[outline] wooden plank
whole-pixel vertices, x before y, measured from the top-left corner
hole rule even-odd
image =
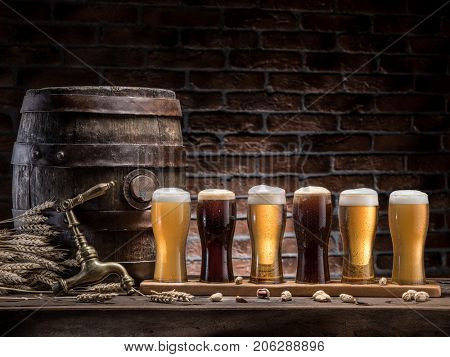
[[[294,282],[287,282],[280,284],[253,284],[246,281],[241,285],[237,285],[233,283],[206,283],[195,281],[190,281],[186,283],[163,283],[147,280],[140,283],[140,291],[146,294],[152,290],[161,291],[175,289],[196,295],[210,295],[216,292],[220,292],[225,296],[255,296],[257,289],[266,288],[270,290],[272,296],[280,296],[281,292],[285,290],[289,290],[293,296],[310,296],[318,290],[322,290],[331,296],[338,296],[342,293],[350,294],[356,297],[401,297],[403,293],[410,289],[418,291],[425,291],[432,297],[441,297],[441,291],[440,284],[430,281],[423,285],[397,285],[389,283],[385,286],[381,286],[377,284],[347,284],[336,281],[331,282],[327,284],[298,284]]]

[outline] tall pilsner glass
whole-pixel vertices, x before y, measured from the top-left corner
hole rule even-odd
[[[344,248],[343,269],[342,281],[349,283],[372,283],[374,278],[373,257],[373,247],[377,228],[378,214],[378,197],[377,192],[371,189],[363,188],[344,191],[340,194],[339,201],[339,226]]]
[[[332,207],[330,191],[322,187],[309,186],[298,189],[294,194],[293,207],[293,218],[298,250],[298,261],[296,282],[301,283],[325,283],[330,280],[330,276],[328,262],[328,245],[331,229]]]
[[[183,190],[176,188],[163,188],[157,190],[153,193],[151,213],[153,230],[155,238],[156,252],[156,264],[154,276],[154,280],[161,282],[183,282],[187,281],[186,263],[185,253],[186,249],[186,241],[188,233],[190,221],[190,194]]]
[[[428,226],[429,214],[429,204],[427,194],[419,191],[410,190],[392,191],[389,200],[389,226],[393,244],[393,261],[392,282],[400,284],[411,284],[416,285],[425,283],[424,256],[424,249]]]
[[[236,207],[235,194],[231,191],[220,189],[207,189],[198,193],[197,220],[202,250],[202,260],[200,280],[208,282],[231,282],[234,280],[232,260],[232,245],[236,221]]]
[[[283,282],[283,275],[281,250],[286,221],[286,204],[285,191],[280,188],[261,185],[250,189],[248,193],[248,215],[247,217],[252,246],[252,260],[250,281],[254,283],[279,283]]]

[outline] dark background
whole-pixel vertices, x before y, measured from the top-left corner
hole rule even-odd
[[[363,186],[375,188],[380,194],[380,222],[375,248],[377,274],[387,276],[391,267],[391,245],[386,216],[388,193],[398,189],[418,189],[428,192],[430,201],[430,227],[426,245],[426,263],[429,276],[448,275],[450,271],[449,151],[450,147],[449,100],[450,4],[378,56],[374,56],[441,5],[445,1],[327,0],[292,1],[281,0],[91,1],[44,1],[8,1],[13,7],[116,85],[161,87],[175,90],[184,110],[183,128],[189,153],[188,186],[194,192],[207,187],[225,186],[242,195],[254,184],[266,183],[281,186],[290,192],[305,184],[324,185],[336,195],[343,189]],[[18,123],[18,112],[26,89],[53,86],[106,84],[103,80],[0,3],[0,212],[2,217],[10,216],[11,186],[9,161]],[[234,259],[236,274],[248,274],[250,248],[245,220],[240,221],[236,231]],[[296,267],[296,244],[289,220],[283,249],[286,274],[292,276]],[[342,249],[335,218],[330,248],[330,259],[333,276],[340,274]],[[199,272],[200,248],[194,223],[188,245],[189,272]],[[347,76],[362,66],[358,73],[344,81]],[[241,213],[245,212],[245,202],[240,202]]]

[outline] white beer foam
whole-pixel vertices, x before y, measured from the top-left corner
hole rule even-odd
[[[415,190],[399,190],[391,193],[389,197],[389,203],[396,204],[429,204],[428,195],[423,192]]]
[[[331,192],[327,189],[323,187],[315,186],[306,186],[308,187],[303,187],[298,189],[294,192],[294,196],[301,195],[314,195],[331,194]]]
[[[231,200],[235,199],[235,196],[234,192],[228,190],[222,189],[207,189],[200,191],[198,194],[198,201],[207,200]]]
[[[270,204],[275,205],[282,204],[286,204],[286,199],[285,190],[281,188],[264,185],[259,185],[251,188],[248,192],[249,197],[248,198],[248,204],[265,204],[269,205]]]
[[[339,197],[339,206],[379,206],[378,199],[378,195],[376,191],[368,188],[360,188],[358,189],[354,189],[342,191]]]
[[[190,196],[189,192],[186,191],[178,188],[162,188],[154,191],[152,198],[153,203],[154,202],[181,202],[179,203],[187,202],[191,202]]]

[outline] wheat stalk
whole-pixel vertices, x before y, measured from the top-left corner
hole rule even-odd
[[[146,296],[150,301],[160,303],[164,303],[169,304],[174,302],[175,300],[173,296],[166,294],[165,294],[159,293],[161,294],[148,295]]]
[[[174,301],[176,301],[189,302],[193,300],[194,296],[190,294],[184,292],[180,292],[175,290],[160,292],[159,292],[152,290],[151,291],[152,295],[168,296],[172,297]]]
[[[8,263],[0,265],[0,270],[4,271],[17,272],[25,272],[41,268],[42,267],[38,264],[34,263]]]
[[[3,244],[11,245],[26,246],[47,246],[47,242],[41,240],[24,238],[17,238],[13,236],[13,239],[5,240]]]
[[[84,293],[86,294],[81,294],[76,296],[76,302],[83,303],[102,303],[113,298],[117,296],[119,294],[111,293],[106,294],[98,293]]]
[[[102,284],[98,284],[88,287],[88,291],[94,291],[98,293],[117,293],[123,291],[123,289],[120,283],[100,283]]]
[[[48,220],[48,218],[43,215],[39,214],[37,215],[25,216],[18,218],[15,219],[15,221],[20,223],[22,225],[26,225],[24,224],[31,225],[38,224],[47,222]]]
[[[36,263],[42,266],[42,267],[52,271],[61,273],[64,269],[57,264],[57,263],[30,253],[17,253],[20,258],[26,261]]]
[[[49,287],[52,287],[57,281],[57,279],[53,279],[41,274],[33,274],[29,276],[28,275],[27,280],[34,284],[42,283],[43,284]]]
[[[55,230],[48,224],[29,224],[31,225],[27,225],[16,227],[16,231],[23,233],[27,233],[40,235],[44,235],[49,237],[58,235],[59,233]]]
[[[20,284],[25,282],[25,279],[18,275],[19,274],[13,273],[8,271],[0,270],[0,283],[11,284]]]

